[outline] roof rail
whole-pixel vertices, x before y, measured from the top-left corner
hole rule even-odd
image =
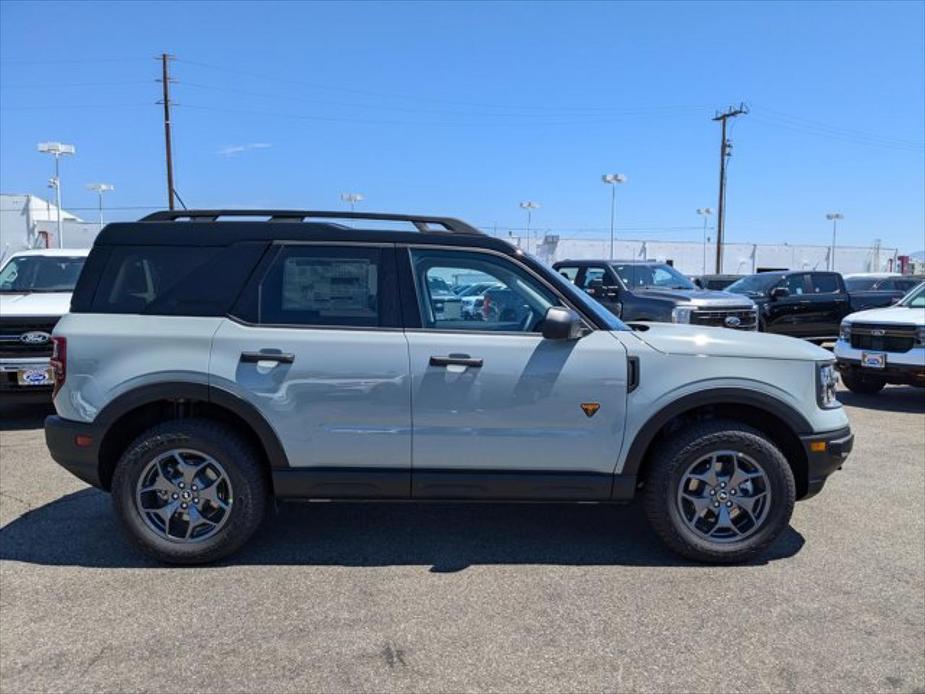
[[[396,221],[411,223],[419,232],[441,232],[454,234],[485,235],[481,231],[463,221],[449,217],[379,213],[327,211],[285,210],[244,210],[240,209],[220,210],[193,210],[169,210],[152,213],[139,220],[143,222],[161,222],[185,220],[196,222],[216,222],[222,217],[264,217],[270,222],[302,222],[313,219],[350,219]]]

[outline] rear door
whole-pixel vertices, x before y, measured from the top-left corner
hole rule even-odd
[[[293,243],[275,246],[228,319],[223,322],[214,336],[210,372],[212,386],[229,391],[252,402],[276,432],[291,465],[305,473],[304,496],[407,496],[409,492],[411,442],[408,349],[401,327],[393,245]]]
[[[413,496],[424,498],[546,498],[609,499],[612,477],[623,436],[627,379],[626,348],[607,331],[594,330],[578,340],[545,340],[540,333],[546,309],[562,302],[555,289],[523,265],[506,256],[487,251],[422,247],[406,249],[407,257],[398,264],[408,273],[409,312],[407,336],[409,344],[412,380],[413,458],[412,480]],[[435,298],[429,291],[434,279],[481,273],[503,288],[486,294],[493,308],[482,322],[446,319],[434,308]]]

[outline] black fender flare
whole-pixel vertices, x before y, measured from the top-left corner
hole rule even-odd
[[[797,437],[812,433],[812,426],[804,416],[787,403],[767,394],[745,388],[723,387],[708,389],[687,395],[676,400],[664,407],[646,421],[635,436],[629,449],[620,475],[637,475],[649,446],[663,426],[678,415],[706,405],[744,405],[765,411],[783,421]]]
[[[263,447],[272,468],[289,468],[289,463],[285,451],[276,433],[264,416],[255,406],[230,391],[203,383],[179,382],[168,381],[141,386],[126,392],[115,398],[102,409],[94,420],[94,427],[103,432],[104,438],[110,431],[112,426],[123,416],[131,411],[147,404],[163,400],[197,400],[217,405],[233,413],[247,423],[255,433]]]

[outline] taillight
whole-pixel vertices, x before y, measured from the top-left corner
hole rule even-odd
[[[56,395],[66,380],[67,368],[67,341],[66,337],[60,336],[52,336],[53,347],[53,351],[49,362],[54,376],[53,397]]]
[[[488,320],[490,313],[491,300],[489,296],[485,295],[482,302],[482,314],[484,319]]]

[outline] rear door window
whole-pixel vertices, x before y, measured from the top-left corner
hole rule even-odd
[[[840,292],[840,286],[837,275],[833,273],[814,273],[810,275],[811,290],[813,294],[835,294]]]
[[[280,247],[263,275],[255,281],[234,311],[235,316],[260,325],[371,328],[400,327],[393,248],[368,246],[332,246],[308,244],[293,244]]]

